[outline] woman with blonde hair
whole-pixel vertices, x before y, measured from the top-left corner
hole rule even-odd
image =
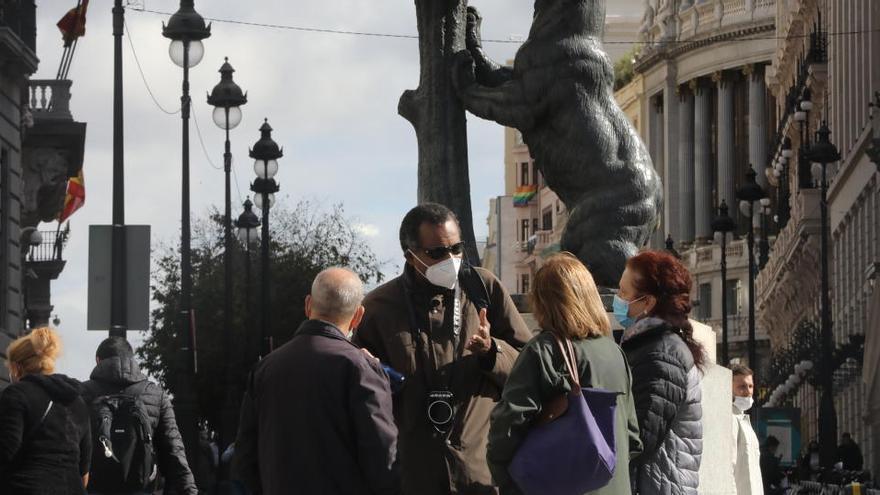
[[[89,411],[80,394],[80,383],[69,377],[54,373],[55,361],[60,351],[61,343],[57,334],[49,328],[39,328],[12,342],[6,350],[7,365],[12,383],[0,394],[0,493],[28,495],[63,494],[85,493],[91,457],[91,441]]]
[[[487,457],[494,480],[503,494],[521,494],[521,489],[511,477],[509,467],[530,430],[547,411],[542,411],[558,397],[571,391],[573,381],[582,387],[601,389],[617,394],[613,431],[616,466],[610,481],[604,486],[588,493],[605,494],[621,494],[630,492],[629,459],[642,450],[631,392],[631,376],[624,354],[612,339],[609,320],[592,276],[585,266],[571,253],[561,253],[548,259],[536,274],[530,300],[533,312],[540,326],[540,333],[529,342],[519,355],[492,416]],[[574,365],[579,376],[573,380],[562,349],[566,341],[571,342],[574,353]],[[562,457],[545,459],[548,465],[558,462]]]

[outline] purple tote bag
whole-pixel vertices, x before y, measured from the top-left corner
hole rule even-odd
[[[615,412],[618,393],[594,388],[581,388],[572,343],[566,339],[565,346],[557,335],[557,343],[567,365],[573,392],[568,394],[568,406],[564,413],[548,423],[533,427],[516,453],[508,471],[520,489],[527,495],[580,495],[600,488],[608,484],[613,476],[616,464],[615,427]]]

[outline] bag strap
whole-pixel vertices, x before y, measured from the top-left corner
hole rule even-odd
[[[580,391],[581,388],[579,374],[577,370],[577,362],[573,347],[571,340],[566,337],[563,343],[563,338],[559,336],[556,332],[552,332],[567,368],[569,373],[569,377],[572,387],[572,391]]]

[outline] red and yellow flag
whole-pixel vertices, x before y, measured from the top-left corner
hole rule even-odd
[[[84,205],[85,201],[85,194],[83,170],[81,168],[78,173],[77,177],[72,177],[68,179],[67,189],[63,208],[59,215],[58,220],[59,223],[63,222],[68,219],[71,215]]]
[[[85,31],[86,13],[88,6],[89,0],[83,0],[78,6],[71,9],[61,18],[57,25],[62,34],[65,47],[70,45],[76,39],[84,35]]]

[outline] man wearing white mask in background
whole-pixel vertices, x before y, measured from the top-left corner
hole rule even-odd
[[[457,218],[447,207],[433,203],[425,203],[409,210],[400,227],[400,244],[406,263],[403,274],[372,291],[364,300],[365,316],[353,337],[354,343],[366,349],[383,363],[405,376],[404,386],[393,396],[395,418],[399,431],[398,445],[403,494],[444,495],[452,493],[469,495],[497,493],[488,469],[486,452],[489,417],[521,348],[532,336],[502,284],[492,273],[468,264]]]
[[[732,375],[733,407],[733,421],[732,430],[736,449],[733,468],[737,495],[763,495],[763,485],[760,467],[760,445],[756,435],[751,425],[750,418],[746,412],[754,405],[753,396],[754,388],[753,371],[745,366],[736,364],[731,366]]]

